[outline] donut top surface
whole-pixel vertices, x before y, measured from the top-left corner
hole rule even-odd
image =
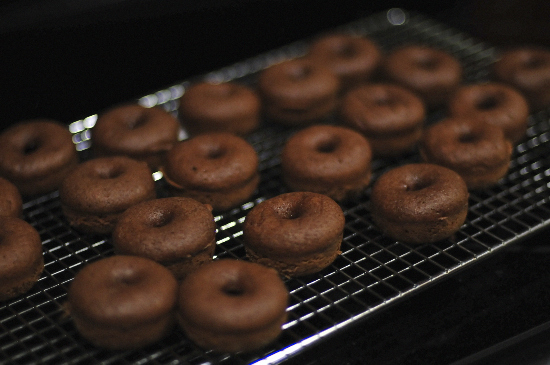
[[[151,170],[145,162],[136,160],[123,156],[114,156],[92,159],[80,164],[64,179],[60,188],[60,197],[61,203],[76,210],[91,213],[106,213],[121,212],[134,205],[144,200],[153,199],[156,195],[154,182]]]
[[[258,157],[254,149],[245,139],[229,133],[208,133],[199,135],[179,143],[168,153],[166,165],[163,170],[166,178],[170,180],[171,184],[178,185],[184,188],[194,189],[207,191],[212,190],[222,190],[237,187],[248,181],[258,173]]]
[[[173,311],[176,307],[178,283],[172,274],[168,269],[152,260],[136,256],[117,255],[99,260],[87,265],[78,272],[71,284],[68,293],[68,300],[70,312],[99,325],[133,326],[154,321]]]
[[[112,235],[113,243],[116,252],[125,253],[130,253],[150,258],[158,262],[171,262],[195,254],[209,246],[215,241],[216,227],[210,207],[190,198],[178,197],[171,197],[146,201],[131,207],[123,213],[117,223]]]
[[[374,184],[371,195],[371,203],[387,217],[393,217],[394,221],[413,222],[421,222],[445,217],[456,214],[464,210],[468,203],[468,190],[466,184],[459,174],[448,168],[434,164],[419,163],[403,165],[392,169],[383,174]]]
[[[363,85],[351,90],[344,96],[341,108],[341,113],[346,123],[351,126],[369,135],[378,136],[401,134],[406,133],[422,125],[426,116],[426,109],[423,101],[412,92],[405,88],[394,84],[370,84]]]
[[[77,161],[76,149],[72,141],[72,136],[67,127],[56,121],[44,119],[38,119],[20,122],[7,129],[0,134],[0,175],[11,181],[30,179],[39,179],[56,172],[68,165]]]
[[[177,142],[179,130],[179,122],[169,113],[158,107],[147,108],[136,104],[117,106],[100,115],[92,131],[93,147],[112,154],[144,155],[168,150]]]
[[[327,247],[322,244],[333,245],[332,239],[342,233],[345,223],[345,218],[341,207],[332,199],[325,195],[311,192],[293,192],[279,195],[264,201],[257,205],[247,214],[244,224],[243,231],[247,238],[247,245],[263,252],[270,252],[273,257],[301,255],[324,251]]]

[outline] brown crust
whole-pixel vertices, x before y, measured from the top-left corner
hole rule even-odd
[[[20,295],[27,291],[37,282],[44,268],[44,263],[41,238],[35,228],[20,218],[12,217],[2,217],[2,223],[0,226],[0,256],[2,259],[0,265],[0,301],[10,299]]]
[[[550,106],[550,50],[538,47],[530,47],[526,46],[522,47],[508,49],[502,52],[499,58],[493,66],[493,76],[498,80],[506,83],[518,89],[527,99],[533,111],[541,109]]]
[[[449,111],[451,116],[475,118],[497,126],[503,129],[505,136],[514,144],[520,141],[526,134],[529,112],[529,108],[525,99],[518,91],[507,85],[499,83],[485,83],[483,84],[477,84],[465,85],[459,88],[449,101]]]
[[[253,147],[244,139],[229,133],[210,133],[199,135],[188,140],[182,141],[169,152],[166,165],[162,170],[166,180],[176,195],[189,197],[212,206],[215,211],[226,210],[243,202],[253,194],[259,182],[258,163],[258,157]]]
[[[459,61],[455,57],[444,51],[427,46],[415,45],[407,45],[393,50],[386,58],[384,64],[384,73],[389,79],[410,89],[417,93],[429,107],[436,107],[446,102],[450,96],[460,84],[462,79],[462,67]]]
[[[22,215],[22,198],[16,186],[4,178],[0,177],[0,216],[21,217]]]
[[[366,82],[372,78],[377,69],[382,57],[382,53],[376,44],[371,40],[367,38],[348,34],[330,34],[322,37],[314,41],[310,47],[306,57],[327,67],[340,78],[341,83],[344,88],[348,89],[360,83]]]
[[[337,99],[340,87],[340,81],[329,69],[315,62],[303,58],[285,61],[274,65],[266,69],[259,75],[258,84],[259,92],[264,104],[264,110],[268,117],[282,123],[291,125],[309,123],[325,118],[333,112],[337,105]]]
[[[459,118],[448,118],[433,125],[425,131],[420,147],[420,153],[424,161],[444,166],[453,170],[460,174],[470,189],[478,189],[492,186],[507,173],[512,153],[512,145],[505,137],[501,128],[475,119]]]
[[[212,132],[228,132],[243,135],[248,134],[258,127],[260,120],[261,103],[258,95],[250,88],[244,85],[232,82],[217,84],[202,82],[189,87],[180,99],[179,113],[182,124],[190,135]]]
[[[126,210],[119,219],[112,234],[112,241],[115,253],[133,255],[149,258],[162,264],[170,269],[178,280],[189,272],[199,265],[211,260],[215,250],[216,236],[216,227],[210,207],[188,198],[178,197],[170,197],[142,202]]]
[[[155,342],[164,336],[173,324],[177,297],[178,283],[169,270],[154,261],[136,256],[112,256],[95,262],[88,265],[78,272],[69,289],[67,308],[79,332],[94,345],[111,349],[127,349],[136,348]]]
[[[262,202],[256,206],[247,214],[243,227],[244,246],[250,258],[273,267],[286,276],[299,276],[317,272],[329,265],[339,253],[345,221],[343,211],[335,201],[325,195],[309,192],[294,192],[280,195]]]
[[[150,169],[145,162],[135,160],[122,156],[97,158],[78,165],[66,178],[60,188],[60,199],[65,216],[69,219],[69,223],[78,229],[94,233],[104,233],[112,231],[115,223],[121,213],[133,205],[146,200],[154,199],[156,195],[154,182]]]
[[[310,191],[327,195],[336,200],[341,201],[355,196],[367,186],[370,180],[371,172],[371,149],[369,143],[361,134],[345,127],[322,125],[308,127],[298,132],[291,137],[284,146],[281,156],[282,177],[288,187],[296,191]]]
[[[203,266],[189,275],[180,285],[178,321],[189,338],[203,348],[217,351],[230,352],[249,351],[257,349],[274,340],[280,333],[287,317],[286,310],[288,303],[288,291],[275,270],[255,263],[237,260],[223,259]]]
[[[343,99],[340,114],[344,123],[350,127],[357,130],[367,137],[376,156],[396,156],[412,150],[419,141],[426,116],[426,109],[422,100],[410,91],[400,86],[391,84],[371,84],[360,86],[348,92]]]
[[[18,187],[21,194],[25,196],[46,193],[56,190],[65,176],[77,164],[78,159],[75,147],[72,141],[72,135],[64,125],[55,121],[44,119],[37,119],[21,122],[5,130],[0,136],[0,175],[6,178]]]
[[[116,107],[109,110],[100,116],[92,130],[93,143],[92,148],[96,156],[103,156],[124,155],[139,160],[146,161],[152,169],[156,169],[162,165],[166,152],[172,148],[178,141],[179,123],[175,117],[158,107],[148,108],[135,104],[129,104]]]
[[[392,238],[409,243],[431,243],[448,237],[458,230],[466,218],[468,207],[468,192],[466,184],[456,172],[441,166],[430,164],[409,164],[392,169],[381,176],[374,184],[371,194],[371,213],[372,218],[380,229]]]

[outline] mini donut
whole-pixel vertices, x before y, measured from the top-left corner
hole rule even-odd
[[[493,73],[496,80],[506,83],[519,90],[528,101],[533,111],[545,108],[550,106],[550,50],[538,47],[529,47],[525,46],[506,50],[501,53],[499,59],[493,64]]]
[[[341,82],[342,88],[347,89],[370,80],[377,69],[382,57],[382,53],[376,44],[368,38],[354,35],[340,33],[342,34],[331,34],[323,36],[314,41],[310,47],[306,56],[316,62],[319,62],[328,67],[332,72],[338,76]]]
[[[406,243],[417,244],[432,243],[452,236],[464,223],[468,210],[468,192],[466,184],[457,173],[445,167],[431,164],[420,163],[404,165],[390,170],[382,175],[373,185],[370,202],[372,219],[379,228],[390,237]]]
[[[13,183],[23,196],[29,196],[47,193],[57,190],[62,180],[74,167],[79,162],[72,136],[67,127],[55,121],[44,119],[34,119],[15,124],[4,131],[0,135],[0,175]]]
[[[256,350],[276,339],[282,331],[282,326],[286,321],[289,292],[276,271],[258,264],[239,260],[221,259],[202,266],[184,279],[180,286],[177,316],[178,323],[189,338],[199,346],[205,349],[232,353]]]
[[[181,197],[171,197],[141,202],[127,209],[119,218],[112,234],[112,242],[115,253],[139,256],[149,258],[166,266],[175,276],[179,280],[197,267],[212,260],[216,243],[216,227],[210,207],[192,199]]]
[[[436,108],[446,103],[449,98],[462,81],[462,67],[459,61],[453,56],[445,51],[427,46],[417,45],[407,45],[393,50],[387,57],[383,64],[386,77],[390,80],[412,90],[420,96],[429,108]]]
[[[240,135],[247,135],[258,127],[260,121],[261,101],[255,91],[245,85],[234,82],[228,82],[219,84],[200,82],[189,87],[180,99],[179,112],[181,123],[190,136],[202,133],[215,132],[228,132]]]
[[[19,218],[13,217],[1,217],[0,232],[0,301],[7,300],[18,296],[28,291],[39,279],[44,267],[44,263],[41,238],[35,228],[25,221]]]
[[[455,117],[470,117],[479,119],[502,128],[506,137],[514,144],[520,141],[525,135],[527,128],[529,109],[528,105],[524,97],[517,91],[511,87],[500,83],[485,83],[481,84],[471,84],[460,87],[449,101],[449,115]]]
[[[267,117],[282,124],[291,125],[301,125],[318,121],[328,117],[337,108],[338,94],[340,90],[340,82],[337,76],[324,66],[310,60],[303,58],[284,61],[267,68],[260,73],[258,81],[258,88],[264,107],[264,111]]]
[[[100,115],[95,125],[91,130],[92,138],[92,149],[97,157],[121,155],[127,156],[137,160],[146,161],[152,170],[156,170],[163,164],[166,152],[172,148],[178,141],[179,123],[176,118],[164,110],[158,107],[147,108],[137,104],[129,104],[113,108]]]
[[[274,268],[284,276],[293,277],[306,275],[318,272],[332,263],[340,253],[340,246],[342,241],[345,219],[342,209],[334,200],[325,195],[311,192],[290,192],[268,199],[255,206],[246,216],[243,228],[244,247],[249,260]]]
[[[0,177],[0,217],[8,216],[13,217],[22,217],[22,198],[16,186],[7,180]]]
[[[470,190],[481,189],[495,185],[508,172],[512,151],[512,143],[506,139],[501,128],[475,119],[454,117],[445,119],[431,126],[425,131],[420,147],[420,154],[425,162],[441,165],[456,171],[464,180]]]
[[[223,211],[235,207],[249,199],[255,191],[259,183],[258,158],[254,149],[245,139],[229,133],[209,133],[199,135],[179,143],[168,153],[166,165],[162,171],[166,180],[174,195],[188,197],[213,207],[213,211]]]
[[[165,336],[175,323],[175,310],[177,302],[178,283],[169,270],[156,262],[142,257],[117,255],[104,258],[87,265],[77,273],[69,288],[65,307],[79,333],[92,344],[98,347],[114,350],[136,349],[154,343]]]
[[[343,99],[340,111],[342,122],[346,125],[360,132],[369,140],[374,155],[380,157],[395,157],[411,151],[415,148],[421,137],[426,116],[426,109],[424,103],[416,94],[401,86],[390,84],[370,84],[360,86],[348,92]]]
[[[156,198],[155,186],[151,171],[145,162],[136,160],[123,156],[114,156],[93,159],[82,163],[78,166],[64,179],[60,188],[60,198],[62,210],[70,225],[79,230],[87,233],[104,234],[111,233],[121,214],[130,207],[140,202]]]
[[[327,195],[337,201],[343,201],[355,197],[368,185],[371,175],[371,149],[369,143],[360,133],[344,127],[325,125],[315,125],[301,130],[295,134],[286,142],[281,155],[281,166],[283,182],[293,191],[309,191]]]

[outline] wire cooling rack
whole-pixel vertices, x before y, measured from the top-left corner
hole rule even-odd
[[[177,327],[162,341],[135,351],[115,352],[95,348],[82,339],[62,309],[68,287],[75,274],[87,263],[113,254],[109,236],[84,235],[70,228],[62,214],[57,191],[24,203],[24,218],[38,230],[43,242],[45,270],[37,284],[25,295],[0,304],[0,362],[18,364],[42,363],[51,364],[213,364],[277,364],[331,335],[345,330],[352,323],[369,318],[376,310],[397,299],[402,300],[413,291],[479,259],[548,225],[550,220],[549,190],[550,186],[550,111],[546,110],[530,116],[528,135],[515,149],[509,174],[493,188],[471,193],[469,211],[465,224],[453,237],[433,244],[410,246],[384,236],[372,223],[368,204],[369,188],[354,202],[343,205],[346,221],[341,254],[332,265],[317,274],[285,281],[290,293],[289,317],[282,334],[278,340],[257,352],[233,355],[205,351],[193,345]],[[393,9],[344,26],[340,30],[370,36],[385,50],[407,42],[423,43],[445,49],[463,61],[466,81],[480,81],[488,78],[488,68],[495,58],[493,48],[466,35],[417,14],[410,14],[399,9]],[[216,257],[245,258],[242,243],[242,224],[248,211],[262,200],[287,192],[280,178],[279,152],[293,130],[264,123],[263,127],[247,139],[259,154],[262,183],[253,198],[242,206],[215,217],[218,227]],[[200,77],[216,81],[241,80],[254,85],[255,73],[276,62],[301,55],[308,43],[304,40]],[[193,80],[188,80],[139,99],[140,103],[147,106],[160,105],[177,115],[178,99]],[[70,124],[76,146],[85,159],[90,143],[90,131],[97,117],[90,117]],[[373,180],[389,168],[419,160],[415,153],[398,160],[374,160]],[[161,179],[157,182],[160,195],[168,195]],[[428,118],[433,121],[441,117],[441,113],[436,112]]]

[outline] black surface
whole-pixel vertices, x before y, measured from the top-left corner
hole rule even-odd
[[[399,302],[370,317],[344,335],[329,340],[292,360],[287,364],[358,364],[398,365],[447,364],[460,361],[457,365],[506,364],[550,364],[550,314],[548,310],[550,277],[550,244],[547,230],[521,243],[505,247],[501,251],[434,285],[416,293],[405,301]]]

